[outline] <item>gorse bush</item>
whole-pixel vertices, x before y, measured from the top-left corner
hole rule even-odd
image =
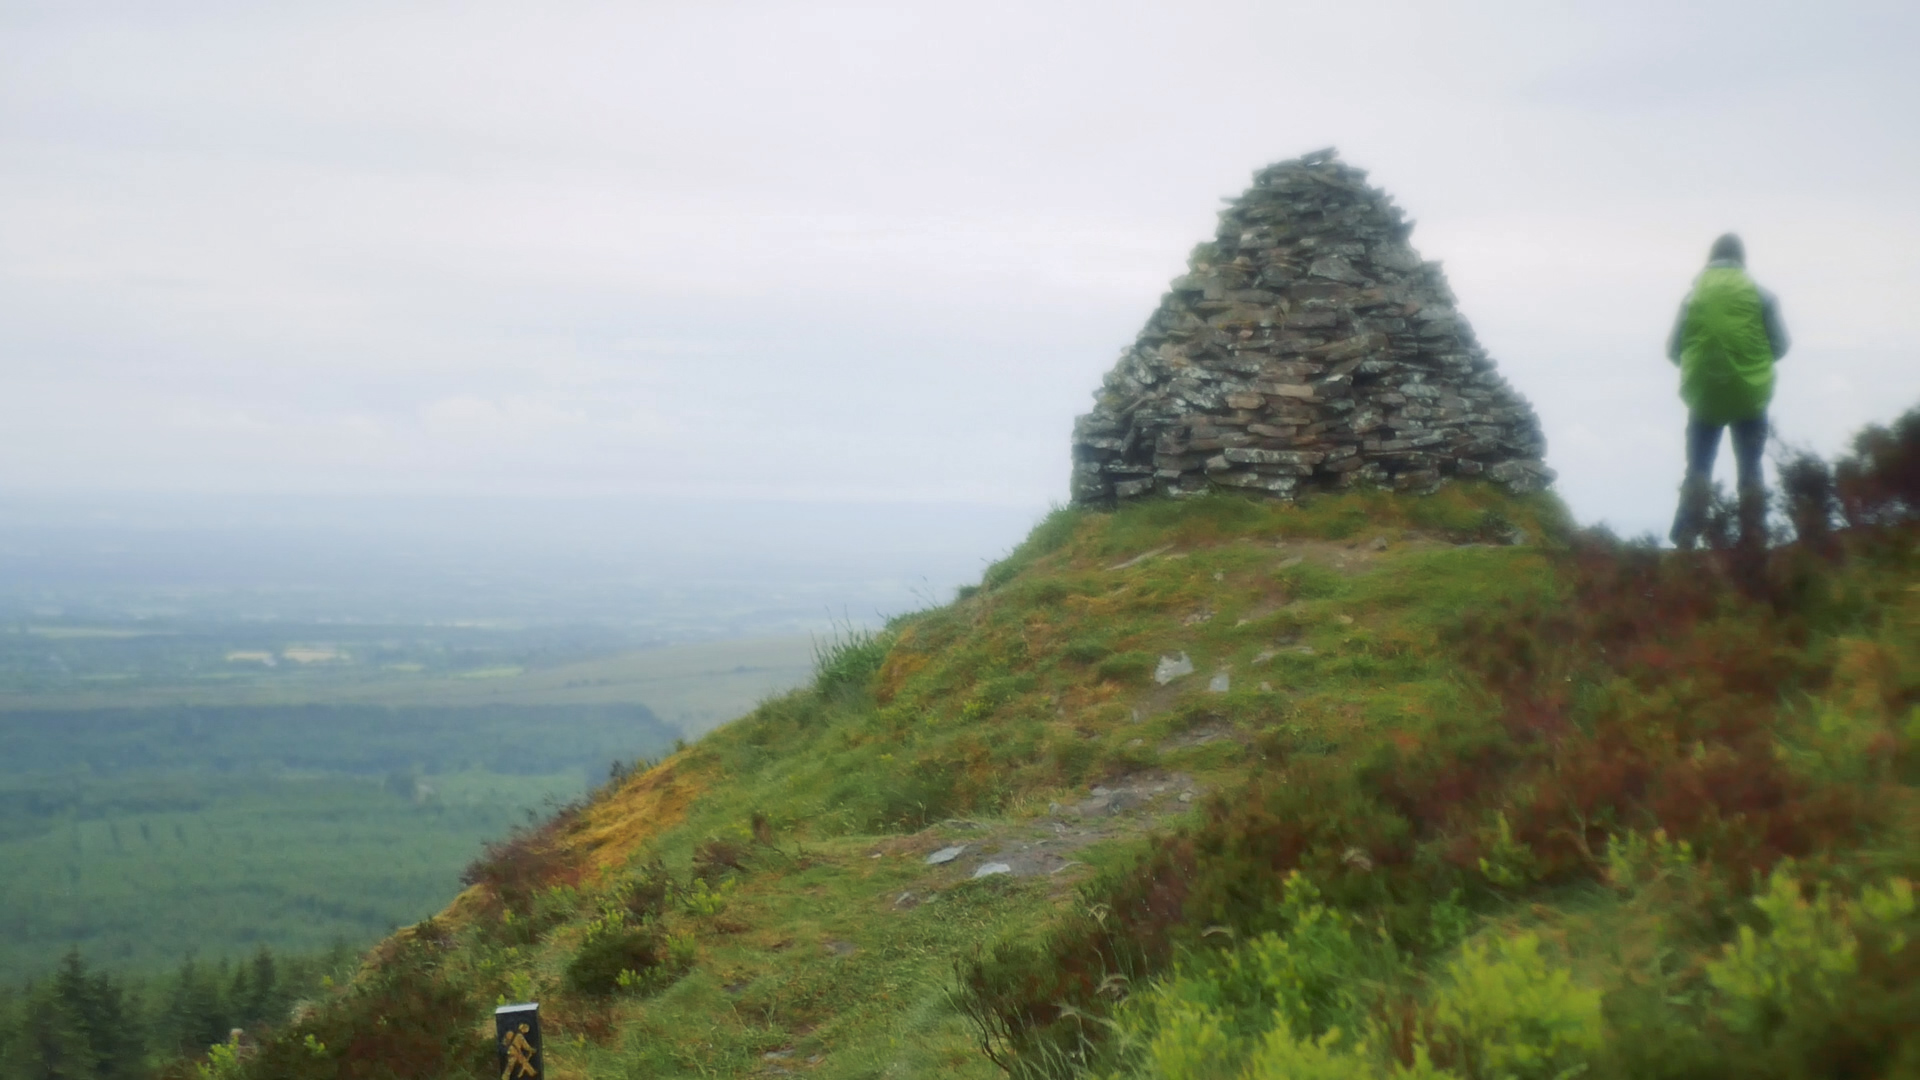
[[[1373,998],[1397,962],[1390,946],[1367,934],[1345,913],[1326,907],[1313,885],[1297,871],[1287,879],[1280,907],[1286,930],[1265,932],[1236,949],[1190,953],[1175,976],[1134,995],[1116,1012],[1117,1052],[1133,1059],[1130,1070],[1171,1077],[1230,1075],[1234,1069],[1264,1053],[1269,1057],[1291,1050],[1295,1040],[1305,1040],[1306,1053],[1331,1052],[1342,1029],[1352,1031],[1364,1024]],[[1271,1052],[1262,1049],[1276,1031],[1284,1036]],[[1325,1048],[1312,1040],[1333,1034]]]
[[[1245,1080],[1372,1080],[1379,1077],[1390,1077],[1394,1080],[1438,1080],[1455,1075],[1435,1068],[1422,1051],[1417,1051],[1411,1065],[1389,1059],[1383,1062],[1377,1058],[1369,1044],[1337,1029],[1316,1038],[1303,1039],[1284,1028],[1274,1028],[1262,1041],[1242,1075]],[[1216,1076],[1220,1073],[1204,1073],[1199,1075]]]
[[[1532,1080],[1579,1075],[1598,1054],[1602,1043],[1601,992],[1575,983],[1570,971],[1546,960],[1532,935],[1469,941],[1439,974],[1438,987],[1405,1038],[1395,1040],[1379,1015],[1388,987],[1404,973],[1402,959],[1388,944],[1370,936],[1349,916],[1323,906],[1312,886],[1297,873],[1289,879],[1283,901],[1290,930],[1264,934],[1227,953],[1196,958],[1182,965],[1179,973],[1130,999],[1115,1013],[1116,1051],[1128,1060],[1115,1075],[1185,1080],[1226,1077],[1260,1080],[1300,1077],[1457,1077],[1472,1080]],[[1404,1060],[1394,1051],[1396,1042],[1405,1044]]]
[[[1472,1080],[1553,1080],[1583,1074],[1601,1049],[1603,1034],[1600,990],[1575,985],[1571,972],[1543,959],[1536,936],[1526,934],[1465,944],[1457,958],[1449,962],[1442,976],[1444,983],[1429,1007],[1427,1028],[1418,1045],[1437,1063]]]
[[[1832,1069],[1854,1075],[1883,1075],[1896,1064],[1910,1070],[1920,1066],[1920,1031],[1911,1022],[1920,1003],[1920,917],[1910,883],[1902,878],[1864,887],[1856,897],[1843,898],[1821,885],[1809,897],[1789,866],[1777,868],[1753,903],[1760,925],[1742,925],[1736,938],[1704,966],[1711,993],[1710,1016],[1729,1034],[1789,1076],[1800,1070]]]

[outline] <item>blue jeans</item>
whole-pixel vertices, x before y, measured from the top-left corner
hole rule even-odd
[[[1738,489],[1742,492],[1758,491],[1763,487],[1762,459],[1768,435],[1767,417],[1764,412],[1758,416],[1726,425],[1709,424],[1690,418],[1687,429],[1687,478],[1710,478],[1717,455],[1723,426],[1731,426],[1732,442],[1736,460]]]
[[[1692,549],[1707,522],[1711,496],[1711,476],[1723,428],[1730,426],[1736,459],[1740,509],[1741,540],[1743,544],[1764,544],[1765,503],[1761,460],[1769,433],[1765,413],[1729,425],[1709,424],[1690,418],[1687,429],[1687,473],[1669,537],[1681,550]]]

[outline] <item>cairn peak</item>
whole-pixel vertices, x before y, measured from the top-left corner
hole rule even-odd
[[[1182,497],[1218,487],[1250,489],[1286,499],[1308,490],[1368,485],[1414,492],[1432,491],[1447,477],[1484,477],[1520,494],[1552,482],[1538,420],[1528,403],[1503,380],[1457,310],[1438,263],[1423,261],[1407,241],[1412,225],[1386,195],[1328,148],[1257,171],[1251,188],[1221,213],[1217,236],[1194,249],[1188,273],[1175,280],[1141,333],[1103,380],[1093,411],[1077,418],[1073,434],[1072,501],[1098,505],[1159,493]]]

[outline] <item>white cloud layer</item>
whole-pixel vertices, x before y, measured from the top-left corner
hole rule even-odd
[[[1582,517],[1654,528],[1671,509],[1683,416],[1661,348],[1675,306],[1717,232],[1741,230],[1757,277],[1779,294],[1797,345],[1781,371],[1776,425],[1786,437],[1831,452],[1853,428],[1920,402],[1920,77],[1910,59],[1920,37],[1913,5],[1057,3],[1014,4],[30,4],[0,8],[0,487],[17,491],[616,493],[807,499],[943,499],[1037,506],[1065,496],[1067,425],[1229,197],[1265,162],[1336,143],[1419,220],[1415,245],[1443,263],[1480,338],[1544,417],[1563,492]]]

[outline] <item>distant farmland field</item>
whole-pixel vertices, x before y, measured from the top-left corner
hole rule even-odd
[[[811,670],[813,639],[806,635],[670,646],[547,665],[510,664],[441,672],[410,663],[385,666],[286,663],[270,669],[257,661],[269,651],[222,649],[226,669],[214,677],[193,673],[103,682],[34,692],[0,690],[0,716],[24,710],[84,710],[157,705],[247,706],[321,703],[460,707],[486,705],[594,705],[639,703],[690,739],[750,709],[762,699],[800,684]]]
[[[459,889],[458,874],[488,841],[503,837],[531,811],[578,796],[605,778],[611,763],[658,755],[804,680],[812,667],[811,639],[791,637],[630,651],[566,663],[497,665],[463,670],[385,670],[339,663],[239,664],[244,674],[215,681],[149,676],[0,699],[0,867],[0,984],[44,972],[70,947],[113,969],[154,972],[191,953],[208,960],[245,955],[262,943],[281,951],[365,943],[438,910]]]

